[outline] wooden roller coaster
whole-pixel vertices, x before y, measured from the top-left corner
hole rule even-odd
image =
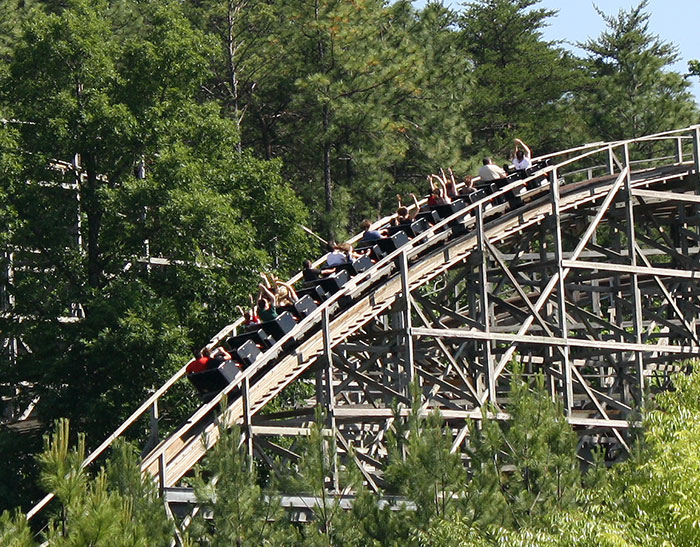
[[[629,450],[629,428],[646,397],[667,386],[670,373],[680,370],[685,360],[700,356],[698,325],[700,314],[700,215],[700,125],[632,140],[591,144],[536,159],[540,168],[508,179],[505,184],[462,208],[443,210],[435,223],[386,251],[370,268],[352,276],[278,337],[220,392],[204,404],[142,459],[142,471],[155,477],[166,496],[217,441],[219,423],[240,425],[249,454],[271,464],[273,454],[295,459],[294,449],[275,442],[278,437],[307,435],[316,405],[324,405],[327,434],[335,436],[340,457],[358,466],[368,486],[376,491],[382,484],[386,434],[398,412],[408,414],[411,402],[410,385],[420,385],[421,413],[439,409],[454,434],[453,450],[459,450],[468,433],[469,421],[481,419],[485,405],[495,419],[509,419],[504,411],[513,361],[527,374],[544,373],[551,396],[560,398],[569,421],[580,436],[580,449],[599,444],[617,452]],[[156,418],[164,396],[185,374],[185,365],[84,461],[87,466],[104,453],[114,440],[149,412]],[[260,412],[295,381],[313,385],[316,393],[302,407],[279,412]],[[210,347],[225,344],[241,327],[240,319],[211,338]],[[27,514],[32,519],[52,498],[49,494]],[[387,227],[391,216],[376,222],[375,227]]]

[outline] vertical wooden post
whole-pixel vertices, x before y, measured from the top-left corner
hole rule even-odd
[[[400,270],[402,286],[402,292],[404,308],[403,328],[405,332],[405,357],[406,361],[405,366],[405,372],[407,376],[407,388],[406,395],[410,397],[410,386],[413,382],[415,378],[414,355],[413,341],[411,332],[412,326],[411,312],[412,308],[412,302],[408,277],[408,265],[406,253],[402,252],[399,258],[400,262]]]
[[[334,442],[337,429],[335,414],[335,403],[332,366],[333,366],[333,359],[331,343],[330,326],[330,322],[328,308],[324,308],[322,315],[322,325],[324,352],[326,357],[325,370],[325,396],[324,394],[328,426],[330,428],[332,437]],[[333,456],[333,480],[334,488],[337,493],[340,490],[339,479],[337,449]]]
[[[158,476],[159,490],[161,497],[163,497],[166,483],[166,465],[165,453],[161,452],[158,457]]]
[[[700,194],[700,124],[693,127],[692,141],[693,139],[693,154],[694,168],[696,180],[695,190],[696,194]],[[696,204],[693,208],[693,212],[697,215],[700,209]],[[700,233],[700,227],[696,226],[694,228],[696,233]],[[697,325],[697,319],[693,318],[693,325]],[[685,290],[690,291],[690,286]],[[687,244],[687,236],[685,239]]]
[[[539,226],[539,259],[542,264],[548,263],[549,259],[549,243],[547,240],[548,231],[544,222]],[[557,385],[558,381],[546,365],[543,370],[547,376],[548,390],[552,402],[558,401],[558,394]],[[550,276],[544,267],[539,272],[539,289],[542,294],[545,290]],[[551,346],[547,346],[544,350],[545,358],[545,363],[553,363],[553,350]],[[553,314],[553,307],[549,298],[544,305],[545,315],[547,318],[551,318]],[[552,180],[556,180],[555,178],[556,174],[552,174]]]
[[[700,194],[700,125],[696,125],[693,130],[693,150],[694,170],[697,184],[696,187],[696,192]]]
[[[483,209],[481,203],[476,210],[477,232],[477,247],[480,254],[479,273],[480,296],[481,306],[481,315],[480,319],[484,326],[484,332],[490,333],[490,306],[488,294],[488,260],[484,229],[483,214]],[[486,378],[486,390],[488,395],[488,399],[491,403],[496,404],[496,387],[495,368],[491,342],[490,340],[484,340],[483,347],[484,370]]]
[[[159,411],[158,400],[156,399],[151,406],[150,413],[150,433],[149,444],[154,447],[157,445],[159,436]]]
[[[250,408],[250,397],[249,393],[250,387],[249,377],[245,377],[241,385],[243,412],[243,421],[245,433],[246,451],[247,449],[249,471],[252,471],[253,467],[253,458],[254,454],[253,437],[252,424]]]
[[[561,225],[559,187],[556,167],[552,172],[552,183],[550,187],[550,193],[552,205],[552,214],[554,221],[554,249],[558,272],[557,293],[557,309],[558,322],[561,332],[561,336],[564,340],[568,340],[568,324],[566,314],[566,305],[563,261],[563,249]],[[561,350],[562,356],[562,367],[565,412],[567,416],[571,415],[573,400],[573,390],[571,365],[569,357],[569,348],[566,344]]]
[[[631,266],[637,266],[636,247],[636,238],[634,220],[634,212],[633,199],[631,184],[631,172],[629,168],[630,162],[629,149],[628,144],[624,144],[624,156],[625,166],[628,167],[625,179],[626,199],[626,208],[627,236],[629,258]],[[631,273],[631,280],[632,298],[633,308],[633,326],[635,333],[635,341],[638,345],[642,343],[643,320],[642,315],[641,293],[639,289],[638,276],[636,273]],[[638,382],[637,389],[638,401],[641,406],[643,404],[644,382],[644,377],[643,356],[640,351],[634,352],[635,358],[635,366]]]

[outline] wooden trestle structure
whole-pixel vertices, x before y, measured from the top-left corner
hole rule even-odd
[[[244,371],[225,390],[201,407],[167,438],[158,443],[143,459],[142,471],[156,477],[166,496],[217,441],[217,423],[240,424],[249,454],[271,463],[273,456],[297,458],[293,448],[276,442],[281,437],[307,435],[317,404],[325,407],[326,431],[335,437],[340,463],[358,466],[369,488],[381,487],[386,453],[385,434],[392,426],[396,402],[402,415],[410,411],[410,382],[419,382],[422,412],[439,409],[454,434],[453,450],[459,450],[466,438],[470,420],[481,419],[485,404],[496,419],[509,419],[503,410],[508,396],[510,362],[519,361],[526,374],[544,372],[551,395],[560,399],[569,422],[580,435],[581,445],[602,444],[623,451],[629,449],[628,429],[645,396],[666,387],[670,373],[680,369],[684,360],[699,357],[700,257],[700,125],[685,129],[627,141],[592,144],[547,156],[548,166],[451,215],[354,277]],[[260,411],[293,382],[314,383],[316,395],[302,408],[262,415]],[[184,366],[87,459],[86,466],[144,414],[157,416],[160,399],[185,374]],[[239,320],[212,337],[211,346],[221,344],[241,325]],[[514,209],[500,198],[517,192],[522,202]],[[223,415],[218,407],[225,394],[229,404]],[[33,517],[49,500],[49,496],[28,514]],[[389,223],[389,217],[375,223],[376,227]]]

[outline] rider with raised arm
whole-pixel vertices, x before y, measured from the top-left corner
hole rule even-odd
[[[521,140],[515,137],[514,141],[515,145],[514,152],[514,156],[512,160],[513,165],[516,170],[525,170],[531,166],[531,151],[527,145]]]

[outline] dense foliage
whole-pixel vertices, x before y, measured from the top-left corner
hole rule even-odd
[[[466,440],[468,460],[466,468],[459,454],[451,451],[451,435],[439,415],[421,416],[417,399],[409,418],[396,417],[386,477],[390,490],[376,494],[366,491],[350,458],[335,472],[333,438],[324,435],[324,417],[319,413],[295,463],[277,464],[274,474],[264,479],[258,475],[237,430],[224,431],[192,483],[202,509],[179,537],[185,545],[282,545],[551,546],[687,546],[700,543],[698,475],[700,468],[700,374],[676,376],[673,390],[659,395],[643,416],[640,442],[627,462],[608,469],[600,459],[582,475],[577,457],[577,439],[558,405],[551,402],[540,378],[528,383],[514,375],[512,382],[511,422],[497,422],[484,415],[482,427],[473,427]],[[168,545],[174,531],[150,481],[141,477],[135,452],[127,444],[120,444],[104,467],[92,478],[80,465],[85,452],[82,435],[74,449],[69,447],[67,421],[58,421],[54,435],[46,437],[40,461],[42,487],[56,494],[59,503],[42,537],[53,545]],[[0,519],[0,537],[4,545],[23,546],[37,545],[23,516],[4,513]],[[284,491],[316,496],[317,504],[308,506],[314,520],[304,525],[291,523],[279,503]],[[341,510],[338,492],[355,491],[356,497],[351,511]],[[398,494],[405,505],[382,505],[381,497],[388,492]]]
[[[609,30],[585,45],[589,55],[581,60],[541,37],[541,28],[557,20],[533,0],[478,0],[453,11],[433,1],[418,11],[409,1],[347,0],[7,0],[0,9],[0,267],[14,276],[2,279],[0,330],[18,343],[0,369],[1,393],[18,413],[36,403],[37,427],[31,432],[0,429],[0,454],[13,464],[0,469],[1,507],[25,505],[38,497],[34,459],[49,424],[62,417],[87,434],[88,447],[99,443],[151,390],[183,365],[190,353],[236,316],[236,305],[246,303],[261,270],[289,274],[317,250],[302,225],[342,239],[364,216],[374,218],[394,208],[396,192],[425,192],[424,175],[440,166],[466,175],[485,153],[507,159],[513,136],[524,138],[537,154],[588,141],[660,131],[699,121],[697,108],[688,92],[688,77],[668,70],[675,49],[649,33],[646,4],[604,18]],[[548,502],[566,508],[572,499],[568,490],[554,491],[549,480],[535,486],[528,471],[517,469],[521,486],[546,489]],[[529,526],[522,509],[533,499],[502,494],[498,504],[510,504],[509,522]],[[536,472],[572,480],[573,471],[565,463]],[[173,396],[184,412],[194,399],[183,385]],[[528,452],[509,455],[514,462],[546,456]],[[494,487],[497,475],[480,477],[486,490]],[[446,458],[445,477],[458,472]],[[179,416],[169,415],[161,419],[165,428]],[[104,496],[97,485],[91,495]],[[142,428],[133,435],[143,442]],[[700,74],[696,61],[690,74]]]

